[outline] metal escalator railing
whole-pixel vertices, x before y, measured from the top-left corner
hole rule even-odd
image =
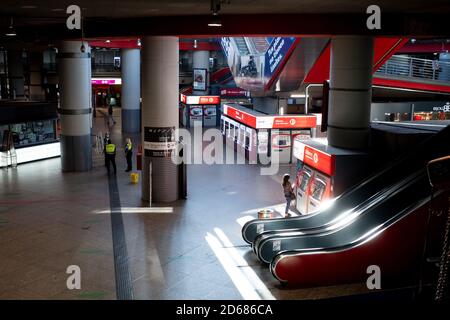
[[[441,61],[409,57],[407,56],[397,55],[392,57],[376,71],[375,75],[387,75],[423,79],[446,81],[450,81],[450,63]]]

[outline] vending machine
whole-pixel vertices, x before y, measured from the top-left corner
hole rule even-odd
[[[294,156],[299,161],[297,177],[296,192],[297,197],[296,208],[302,214],[307,214],[318,210],[325,201],[339,195],[366,176],[371,167],[367,165],[370,156],[366,152],[337,148],[329,146],[326,139],[320,139],[302,140],[299,135],[294,141]]]

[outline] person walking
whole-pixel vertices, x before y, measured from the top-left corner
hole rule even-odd
[[[108,139],[107,143],[105,147],[105,160],[108,174],[109,176],[110,170],[110,163],[112,164],[114,171],[114,175],[117,172],[115,159],[116,153],[116,148],[115,144],[112,143],[111,139]]]
[[[125,154],[127,163],[127,167],[126,172],[128,172],[132,171],[132,150],[133,148],[132,143],[130,138],[127,138],[126,141],[125,150]]]
[[[284,174],[282,184],[284,195],[286,199],[285,217],[290,217],[291,215],[289,212],[291,202],[294,198],[294,195],[292,186],[289,180],[290,179],[290,175],[288,174]]]

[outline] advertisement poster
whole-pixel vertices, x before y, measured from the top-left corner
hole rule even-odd
[[[197,68],[193,70],[193,90],[202,91],[206,91],[207,89],[207,84],[206,86],[207,78],[207,69],[197,69]]]
[[[176,146],[175,133],[175,127],[144,127],[144,144],[145,156],[150,157],[171,157],[172,153]]]
[[[232,73],[237,86],[248,91],[258,91],[263,90],[272,83],[284,60],[288,58],[288,55],[291,49],[296,42],[296,37],[223,37],[221,40],[221,45],[227,59],[228,65]]]

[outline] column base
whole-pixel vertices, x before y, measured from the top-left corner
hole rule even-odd
[[[152,203],[162,203],[175,201],[179,199],[179,188],[178,165],[174,164],[171,158],[153,157],[143,157],[142,177],[142,199],[149,202],[150,196],[149,165],[152,163]]]
[[[141,121],[140,123],[141,115],[141,111],[138,109],[123,109],[122,107],[122,131],[128,133],[139,133],[141,130]]]
[[[67,136],[61,135],[60,139],[61,143],[61,154],[62,172],[79,172],[88,171],[92,169],[92,152],[91,137],[90,135],[76,136]]]

